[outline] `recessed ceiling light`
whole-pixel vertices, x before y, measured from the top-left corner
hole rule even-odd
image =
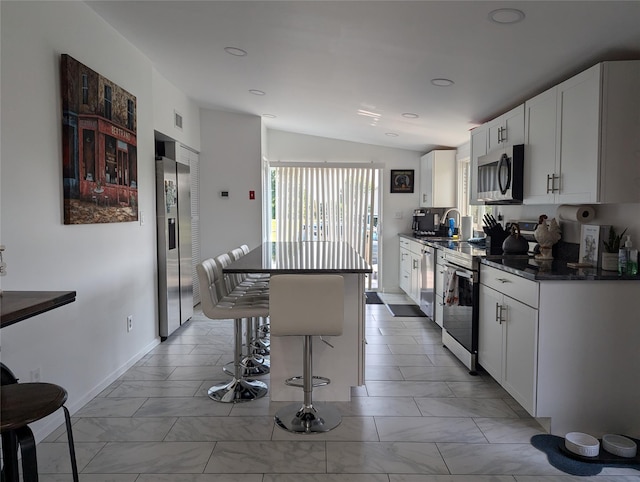
[[[393,132],[392,132],[385,133],[386,136],[391,137],[397,137],[400,135],[398,134]]]
[[[234,47],[225,47],[224,49],[228,54],[239,57],[242,57],[247,55],[246,51],[242,49]]]
[[[381,117],[381,114],[370,111],[365,110],[361,109],[358,109],[357,114],[363,116],[369,117],[377,119]]]
[[[431,83],[435,86],[442,86],[444,87],[453,85],[454,83],[452,80],[444,78],[435,78],[431,80]]]
[[[249,92],[254,95],[261,96],[265,95],[265,92],[260,90],[254,89],[250,89]]]
[[[262,117],[267,118],[275,118],[278,116],[271,114],[262,114]]]
[[[402,115],[403,117],[412,119],[419,118],[419,115],[414,113],[403,113]]]
[[[517,23],[523,20],[525,16],[524,12],[520,10],[511,8],[502,8],[491,11],[488,16],[491,21],[495,23],[502,24],[512,24]]]

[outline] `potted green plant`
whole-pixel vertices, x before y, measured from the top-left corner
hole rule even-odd
[[[626,227],[622,233],[618,234],[613,226],[610,226],[608,236],[608,240],[603,240],[604,251],[602,254],[602,264],[601,269],[609,271],[618,271],[618,253],[622,239],[627,229]]]

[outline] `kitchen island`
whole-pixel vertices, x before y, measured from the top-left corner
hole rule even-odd
[[[314,399],[318,401],[349,401],[351,397],[351,387],[364,385],[365,339],[365,274],[373,272],[371,267],[347,242],[309,241],[305,242],[280,242],[264,243],[224,269],[224,273],[269,273],[272,277],[281,274],[339,274],[344,277],[345,289],[344,327],[343,336],[329,338],[333,348],[319,341],[314,342],[313,367],[314,374],[329,377],[332,383],[314,391]],[[302,374],[302,358],[303,348],[302,337],[271,337],[271,348],[270,395],[272,401],[293,401],[302,400],[302,389],[285,385],[285,379]],[[299,315],[305,317],[304,312]]]

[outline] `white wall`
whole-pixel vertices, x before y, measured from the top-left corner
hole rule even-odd
[[[154,69],[152,69],[153,83],[154,129],[176,141],[196,151],[200,151],[200,113],[197,105]],[[183,126],[181,130],[175,126],[174,115],[175,111],[183,117]]]
[[[382,220],[382,234],[379,239],[379,259],[383,262],[379,269],[380,279],[379,291],[398,292],[399,243],[398,232],[411,232],[412,212],[419,204],[419,195],[416,189],[412,194],[390,194],[390,169],[415,169],[415,180],[419,179],[420,152],[371,145],[286,132],[268,129],[267,134],[267,156],[270,161],[302,161],[315,162],[319,161],[357,163],[376,163],[384,165],[381,188],[383,193],[381,214]],[[396,218],[397,214],[402,218]]]
[[[39,368],[42,380],[62,385],[70,393],[67,405],[72,412],[82,406],[159,341],[157,318],[154,137],[152,94],[152,67],[150,61],[112,29],[84,3],[75,2],[1,2],[1,97],[1,243],[6,245],[7,276],[1,278],[3,290],[77,290],[77,300],[73,303],[1,329],[1,359],[23,381],[30,381],[30,371]],[[144,227],[137,222],[64,226],[63,219],[61,120],[59,56],[66,53],[113,81],[137,97],[139,209],[146,213]],[[60,423],[61,413],[35,425],[36,438],[40,438]],[[126,331],[126,315],[134,315],[134,326],[131,332]]]
[[[201,115],[200,190],[200,211],[202,259],[212,257],[244,244],[253,249],[260,244],[262,216],[261,155],[262,134],[261,118],[257,116],[202,109]],[[229,197],[225,199],[220,197],[220,191],[229,191]],[[255,191],[255,200],[249,200],[249,194],[251,190]]]

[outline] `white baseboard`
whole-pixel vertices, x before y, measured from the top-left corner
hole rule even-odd
[[[108,375],[93,388],[80,398],[73,403],[65,405],[72,416],[74,414],[98,395],[136,363],[144,356],[155,347],[160,344],[160,338],[157,338],[150,343],[133,356],[123,365]],[[37,443],[42,441],[64,423],[64,414],[62,410],[59,410],[40,423],[34,431],[34,437]]]

